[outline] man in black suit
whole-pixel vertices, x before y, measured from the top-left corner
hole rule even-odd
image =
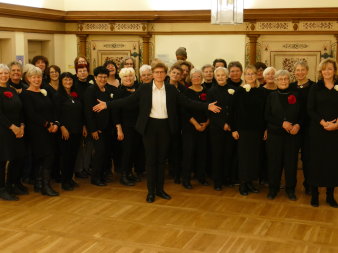
[[[208,104],[196,102],[188,99],[177,91],[174,86],[163,83],[167,73],[167,66],[160,62],[152,66],[153,75],[154,79],[152,83],[142,85],[134,94],[124,99],[107,102],[98,100],[99,104],[93,107],[93,111],[98,112],[107,108],[114,107],[120,107],[130,103],[138,103],[139,107],[139,112],[136,124],[136,130],[142,134],[145,148],[147,177],[147,181],[148,193],[146,201],[150,203],[155,201],[155,195],[165,199],[172,199],[164,190],[164,169],[171,137],[178,129],[178,116],[177,112],[179,106],[184,106],[194,110],[209,110],[215,112],[219,112],[221,108],[212,103]]]

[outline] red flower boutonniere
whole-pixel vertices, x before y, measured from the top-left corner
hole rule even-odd
[[[295,104],[296,102],[297,101],[295,96],[293,95],[289,95],[288,98],[288,103],[291,104]]]
[[[71,93],[70,91],[70,96],[73,98],[78,98],[78,94],[74,91],[72,91]]]
[[[12,98],[13,97],[13,93],[9,91],[5,91],[4,93],[3,91],[4,96],[8,98]]]
[[[206,93],[201,93],[199,97],[201,99],[199,100],[206,101],[207,97]]]

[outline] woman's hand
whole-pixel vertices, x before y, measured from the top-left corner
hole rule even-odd
[[[284,121],[282,125],[283,128],[288,132],[290,132],[291,131],[293,126],[292,125],[290,122],[286,121]]]
[[[21,128],[16,126],[17,125],[12,124],[9,128],[14,134],[16,137],[16,138],[20,138],[23,137],[22,133]]]
[[[223,131],[231,131],[231,128],[230,127],[226,122],[223,129],[225,130]]]
[[[102,101],[98,99],[97,100],[99,103],[93,107],[93,111],[95,112],[99,112],[105,109],[107,109],[107,105],[106,102]]]
[[[99,140],[99,135],[100,131],[96,131],[91,133],[93,139],[95,140]]]
[[[268,136],[267,130],[264,131],[263,140],[266,141]]]
[[[51,123],[50,127],[48,129],[49,132],[52,133],[56,133],[58,129],[58,126],[55,124]]]
[[[83,126],[82,132],[82,136],[86,138],[88,134],[88,132],[86,126]]]
[[[216,101],[214,102],[209,104],[208,106],[208,110],[209,110],[215,113],[219,113],[220,112],[222,108],[221,107],[214,105],[218,102]]]
[[[300,125],[299,124],[295,124],[295,126],[294,124],[290,132],[291,135],[295,135],[299,132],[300,128]]]
[[[122,128],[122,127],[119,123],[117,126],[116,124],[117,132],[117,140],[122,141],[124,138],[124,134]]]
[[[324,127],[325,130],[329,131],[333,131],[338,129],[338,123],[336,119],[335,120],[329,121],[327,121]]]
[[[239,135],[238,131],[234,131],[233,133],[232,131],[232,135],[235,140],[238,140],[239,139]]]
[[[68,130],[65,126],[61,126],[60,128],[62,136],[62,139],[67,140],[68,140],[70,135]]]

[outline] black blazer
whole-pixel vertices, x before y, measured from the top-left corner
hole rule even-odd
[[[139,108],[139,112],[135,128],[142,136],[145,132],[152,106],[152,87],[153,83],[149,83],[147,84],[142,84],[137,91],[133,94],[126,98],[111,101],[107,102],[108,109],[114,107],[120,107],[124,106],[128,104],[138,104]],[[166,93],[166,101],[170,133],[175,134],[178,130],[178,114],[179,106],[183,106],[193,110],[208,110],[208,104],[203,103],[194,101],[185,97],[183,94],[179,93],[173,85],[164,84]]]
[[[285,134],[286,132],[282,126],[284,121],[287,121],[293,124],[298,124],[302,127],[303,120],[305,115],[301,114],[302,110],[301,109],[302,104],[299,98],[298,92],[289,88],[282,91],[278,90],[273,92],[268,96],[265,109],[265,118],[267,122],[268,132],[276,134]]]

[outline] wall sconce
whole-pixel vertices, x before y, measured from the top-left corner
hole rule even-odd
[[[212,0],[211,13],[211,24],[243,24],[243,20],[244,0]]]

